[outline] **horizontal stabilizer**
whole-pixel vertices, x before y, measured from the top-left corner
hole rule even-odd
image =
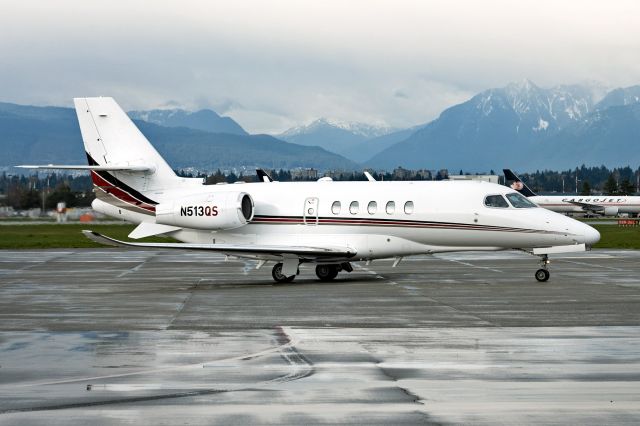
[[[89,230],[82,230],[83,234],[88,238],[97,243],[112,246],[126,246],[142,248],[171,249],[201,250],[218,252],[232,255],[258,258],[267,257],[281,257],[287,255],[294,255],[304,259],[343,259],[350,258],[356,255],[356,250],[346,247],[320,247],[298,246],[259,245],[251,244],[244,245],[236,244],[204,244],[182,243],[140,243],[126,242],[114,239]]]
[[[578,252],[582,252],[586,251],[586,244],[577,244],[575,245],[554,246],[545,248],[533,248],[533,255],[552,254],[565,253]]]
[[[84,170],[107,171],[117,171],[140,172],[152,172],[156,170],[153,166],[143,165],[117,165],[117,164],[105,166],[87,165],[57,165],[49,164],[47,165],[20,165],[14,167],[29,169],[50,169],[73,170]]]
[[[182,229],[183,228],[178,227],[148,222],[141,222],[127,237],[134,239],[138,239],[147,237],[151,236],[164,234]]]

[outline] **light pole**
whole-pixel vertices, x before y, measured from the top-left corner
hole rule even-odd
[[[47,175],[47,183],[45,188],[43,184],[42,197],[42,215],[45,216],[46,214],[45,205],[46,193],[49,186],[49,175]]]

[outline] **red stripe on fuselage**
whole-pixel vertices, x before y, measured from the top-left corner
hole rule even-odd
[[[121,201],[135,206],[151,212],[155,212],[155,206],[149,204],[137,199],[127,192],[105,180],[97,172],[92,170],[91,173],[93,184],[105,192],[117,198]]]
[[[427,228],[490,231],[532,233],[553,233],[549,231],[532,229],[506,227],[459,223],[430,222],[382,219],[348,218],[318,218],[316,223],[316,218],[307,218],[306,223],[303,217],[292,217],[258,216],[253,219],[251,223],[256,224],[313,224],[338,225],[365,226],[388,227]]]

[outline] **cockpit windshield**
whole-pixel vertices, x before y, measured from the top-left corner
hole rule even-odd
[[[530,201],[525,197],[519,193],[512,193],[506,194],[506,197],[514,208],[534,208],[538,206]]]
[[[502,195],[489,195],[485,198],[484,202],[485,206],[489,207],[498,208],[507,208],[510,206],[509,205]]]

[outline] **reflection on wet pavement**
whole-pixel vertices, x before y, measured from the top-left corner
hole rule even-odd
[[[447,255],[408,259],[395,269],[389,261],[357,266],[354,272],[328,284],[314,281],[311,268],[303,266],[301,276],[293,284],[275,285],[270,280],[270,267],[253,272],[246,261],[229,261],[206,254],[108,250],[42,251],[0,252],[0,424],[104,425],[131,422],[138,424],[296,424],[341,423],[378,424],[472,423],[477,424],[514,423],[635,424],[640,416],[640,307],[639,256],[636,252],[599,251],[554,260],[551,282],[539,285],[532,278],[536,260],[517,253]]]

